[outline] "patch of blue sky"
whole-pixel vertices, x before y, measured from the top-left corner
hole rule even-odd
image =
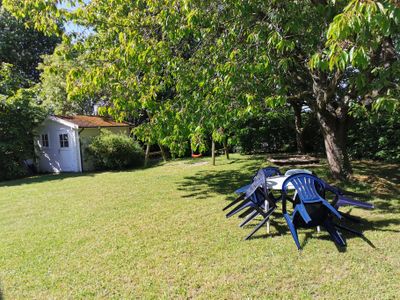
[[[86,37],[94,33],[93,29],[87,27],[76,23],[72,21],[69,21],[64,23],[64,29],[67,35],[78,35],[82,37]],[[78,1],[71,2],[64,1],[58,5],[58,8],[63,9],[67,9],[65,10],[71,11],[75,10],[79,5]],[[86,4],[90,3],[90,0],[84,0],[85,5]]]

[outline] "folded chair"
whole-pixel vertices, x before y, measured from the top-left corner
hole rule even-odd
[[[342,247],[346,246],[346,243],[341,234],[337,228],[341,228],[349,231],[355,233],[353,230],[340,225],[335,224],[332,219],[335,217],[341,219],[342,217],[338,211],[328,201],[321,197],[318,191],[318,187],[325,188],[325,183],[317,177],[310,174],[301,173],[292,175],[284,181],[282,189],[282,211],[287,224],[297,247],[300,251],[301,247],[298,239],[297,228],[307,228],[319,226],[323,226],[328,232],[336,244]],[[287,195],[289,186],[294,188],[298,196],[294,201],[294,209],[291,215],[287,212],[287,203],[288,199]]]
[[[278,168],[274,167],[266,167],[261,169],[253,176],[252,183],[257,177],[260,178],[263,174],[264,178],[264,179],[270,177],[278,175],[282,175]],[[251,186],[251,182],[250,184],[243,186],[235,191],[236,194],[240,194],[240,196],[225,207],[223,208],[223,212],[224,211],[238,203],[244,200],[246,191]]]
[[[266,180],[264,172],[260,171],[255,178],[253,182],[249,187],[246,192],[242,203],[237,206],[230,212],[225,216],[228,218],[234,215],[247,208],[251,210],[246,219],[242,222],[240,226],[243,226],[252,220],[257,216],[262,216],[263,220],[257,225],[245,239],[248,239],[255,233],[268,221],[271,214],[276,208],[276,200],[270,197],[265,183]]]

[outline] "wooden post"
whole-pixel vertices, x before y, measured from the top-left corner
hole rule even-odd
[[[165,162],[167,161],[167,157],[162,145],[160,144],[158,144],[160,149],[163,160]]]
[[[145,158],[144,165],[146,168],[148,163],[150,150],[150,146],[149,142],[146,146]]]
[[[212,140],[212,151],[211,149],[212,155],[212,165],[215,166],[215,142],[216,141]]]

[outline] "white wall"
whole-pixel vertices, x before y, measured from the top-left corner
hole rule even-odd
[[[38,158],[38,167],[40,172],[81,172],[78,137],[77,130],[69,126],[47,119],[41,126],[36,129],[35,143],[35,147]],[[68,134],[69,147],[60,148],[59,134],[63,133]],[[49,147],[47,148],[42,146],[41,139],[41,134],[48,134],[49,142]]]

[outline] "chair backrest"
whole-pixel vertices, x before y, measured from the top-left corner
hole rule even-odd
[[[313,175],[304,173],[295,174],[288,177],[284,182],[282,186],[283,193],[287,193],[288,185],[292,184],[296,191],[298,195],[300,200],[305,203],[311,203],[322,199],[318,192],[319,188],[325,189],[325,185],[324,181]]]
[[[296,174],[304,173],[308,174],[312,174],[312,171],[305,169],[291,169],[285,172],[285,176],[288,176]]]
[[[259,170],[263,172],[265,177],[271,177],[277,175],[282,175],[279,169],[280,168],[274,167],[266,167]]]
[[[257,174],[253,179],[253,181],[251,185],[247,189],[245,194],[245,198],[249,198],[250,196],[254,194],[257,189],[265,185],[265,176],[262,174]]]
[[[264,189],[265,184],[265,180],[261,178],[257,179],[259,180],[254,181],[246,191],[245,195],[245,199],[250,199],[252,202],[260,204],[266,199],[266,193]]]

